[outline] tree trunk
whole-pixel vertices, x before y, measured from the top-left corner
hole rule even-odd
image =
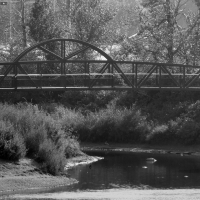
[[[173,57],[173,41],[174,29],[173,14],[171,12],[170,4],[170,0],[166,0],[165,7],[165,12],[167,16],[165,17],[167,17],[168,29],[168,41],[167,41],[168,43],[167,52],[168,50],[167,55],[167,62],[169,63],[173,63],[174,58]]]
[[[21,0],[21,22],[22,26],[21,24],[22,30],[22,36],[23,48],[25,49],[27,46],[27,35],[26,30],[25,15],[25,9],[24,0]]]

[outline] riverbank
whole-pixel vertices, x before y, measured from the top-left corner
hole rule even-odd
[[[62,176],[53,176],[48,174],[44,174],[39,168],[38,164],[34,161],[30,159],[26,158],[27,159],[21,159],[17,162],[10,162],[0,161],[0,196],[4,195],[10,195],[18,193],[20,194],[24,193],[31,193],[43,191],[47,191],[55,187],[65,186],[72,184],[77,183],[77,180],[70,178],[67,174]],[[167,153],[176,154],[180,154],[180,156],[189,156],[191,155],[200,156],[200,147],[196,145],[191,146],[175,145],[166,146],[160,145],[139,145],[133,144],[97,143],[81,143],[81,150],[84,151],[116,151],[133,152],[156,153],[163,154]],[[73,167],[80,164],[88,164],[102,158],[97,157],[87,156],[86,154],[82,154],[82,155],[68,159],[66,165],[65,169]]]
[[[43,199],[49,199],[53,200],[57,199],[61,200],[62,199],[68,200],[67,199],[73,200],[71,199],[82,199],[98,200],[102,199],[113,200],[124,200],[122,199],[130,200],[134,199],[135,200],[186,200],[190,199],[191,200],[195,200],[200,199],[200,193],[198,189],[191,189],[187,190],[183,189],[169,190],[146,190],[126,189],[112,189],[108,190],[98,190],[94,191],[76,192],[66,192],[58,194],[59,193],[53,194],[44,194],[32,195],[31,197],[28,195],[15,195],[10,198],[11,199],[21,199],[19,200],[26,199],[30,199],[34,200]]]
[[[113,143],[82,143],[81,146],[81,150],[84,151],[100,151],[98,150],[105,151],[115,151],[134,152],[153,153],[171,154],[190,155],[200,156],[200,146],[198,145],[180,145],[176,144],[168,145],[160,145],[140,144],[133,144]]]
[[[30,193],[35,191],[39,192],[40,191],[47,191],[50,189],[57,187],[65,186],[77,183],[78,181],[69,177],[67,173],[60,176],[51,176],[53,175],[43,173],[38,164],[33,160],[28,158],[24,158],[16,162],[11,162],[0,160],[0,196],[8,194],[23,193]],[[102,158],[97,157],[89,156],[85,154],[72,158],[68,159],[66,165],[65,170],[74,166],[81,164],[88,164],[96,161]]]

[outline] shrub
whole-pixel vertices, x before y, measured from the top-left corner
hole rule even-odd
[[[70,130],[65,127],[69,127],[61,123],[60,117],[60,113],[57,114],[53,113],[50,114],[43,110],[39,110],[38,106],[25,103],[14,105],[0,104],[0,122],[2,122],[0,128],[0,139],[1,157],[4,158],[14,159],[18,159],[26,155],[24,154],[30,155],[39,160],[43,163],[44,169],[52,174],[57,174],[64,169],[65,162],[66,156],[68,157],[73,156],[80,153],[80,148],[77,141],[75,137],[72,137]]]
[[[146,116],[141,115],[141,111],[134,106],[130,109],[124,108],[117,108],[115,102],[113,102],[107,106],[108,107],[97,112],[91,112],[86,116],[84,118],[81,123],[75,124],[73,128],[75,129],[81,141],[88,141],[103,142],[107,141],[118,142],[143,142],[146,135],[151,129],[151,125],[146,120]]]
[[[87,113],[87,111],[93,111],[91,112],[97,111],[102,108],[105,108],[108,103],[112,100],[113,100],[116,95],[117,97],[117,92],[109,91],[86,91],[88,92],[82,91],[68,91],[61,95],[61,98],[60,102],[65,106],[72,109],[76,108],[82,111],[82,113]]]
[[[80,147],[79,143],[75,137],[68,137],[66,141],[65,142],[66,147],[65,148],[65,154],[66,158],[69,158],[77,156],[81,154]]]
[[[148,143],[155,144],[161,144],[169,142],[169,141],[171,138],[169,134],[169,129],[167,125],[157,125],[151,132],[151,133],[147,135],[146,140]]]
[[[0,121],[0,158],[11,160],[17,160],[20,158],[24,157],[26,154],[26,149],[23,138],[22,137],[19,133],[20,132],[16,132],[13,127],[9,122]]]
[[[196,121],[200,122],[200,102],[199,100],[194,103],[189,105],[187,110],[185,111],[187,111],[184,116],[192,119]]]
[[[38,160],[43,163],[43,167],[42,165],[43,170],[50,173],[54,175],[58,175],[61,171],[62,172],[66,164],[66,159],[64,150],[61,146],[60,148],[55,146],[55,145],[49,138],[42,143],[40,143],[38,154]]]
[[[200,125],[199,121],[198,124],[195,120],[188,118],[184,118],[184,119],[181,124],[179,129],[177,130],[177,134],[179,138],[181,143],[186,144],[199,144],[200,142]]]

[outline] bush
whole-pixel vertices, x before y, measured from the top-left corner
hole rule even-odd
[[[45,171],[54,175],[58,175],[61,171],[62,172],[66,164],[65,149],[64,149],[61,147],[56,147],[54,143],[49,139],[47,139],[42,143],[40,143],[39,150],[37,155],[38,157],[38,161],[39,161],[43,163],[42,167],[43,171]]]
[[[34,106],[30,104],[25,103],[14,105],[0,104],[0,122],[2,122],[0,128],[0,144],[1,152],[0,157],[5,158],[14,159],[18,159],[26,155],[32,156],[43,163],[44,169],[52,174],[57,174],[64,169],[66,157],[74,156],[80,152],[79,146],[76,138],[72,136],[71,131],[64,126],[59,119],[59,113],[57,114],[52,113],[50,114],[43,110],[39,110],[38,106]]]
[[[107,104],[117,96],[117,92],[109,91],[86,91],[68,91],[61,95],[61,98],[60,103],[68,108],[81,110],[82,113],[86,113],[87,115],[87,111],[91,111],[94,112],[106,107]]]
[[[177,131],[177,135],[179,139],[182,144],[199,144],[200,142],[200,123],[195,121],[195,120],[188,118],[184,118],[184,119],[180,125],[179,129]]]
[[[199,144],[200,142],[200,102],[199,100],[194,103],[189,104],[186,108],[184,112],[180,115],[180,117],[176,119],[176,121],[178,124],[178,126],[176,130],[176,134],[179,139],[179,142],[183,144]]]
[[[124,108],[117,108],[115,102],[113,102],[107,106],[108,107],[97,112],[91,112],[86,115],[83,119],[76,121],[79,123],[74,124],[73,127],[79,137],[81,141],[86,141],[103,142],[107,141],[116,142],[144,142],[146,135],[151,129],[151,125],[148,121],[147,123],[146,116],[141,115],[141,111],[134,106],[130,109]]]
[[[79,142],[77,141],[76,137],[71,137],[66,140],[65,154],[66,158],[69,158],[77,156],[81,154]]]
[[[20,158],[24,157],[26,154],[26,149],[23,138],[22,137],[19,133],[15,131],[12,125],[8,122],[0,121],[0,157],[4,159],[13,160],[17,160]]]
[[[157,126],[152,130],[150,134],[147,135],[146,140],[148,143],[155,144],[161,144],[169,142],[169,141],[171,138],[169,135],[169,129],[167,125],[159,125]]]

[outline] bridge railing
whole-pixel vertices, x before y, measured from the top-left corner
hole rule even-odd
[[[143,62],[121,61],[95,60],[89,60],[85,61],[81,60],[66,60],[60,61],[53,60],[49,61],[23,61],[12,63],[0,62],[0,90],[79,90],[109,90],[113,89],[118,90],[123,89],[147,90],[200,90],[200,83],[199,79],[200,73],[200,66],[193,66],[176,64],[156,63]]]

